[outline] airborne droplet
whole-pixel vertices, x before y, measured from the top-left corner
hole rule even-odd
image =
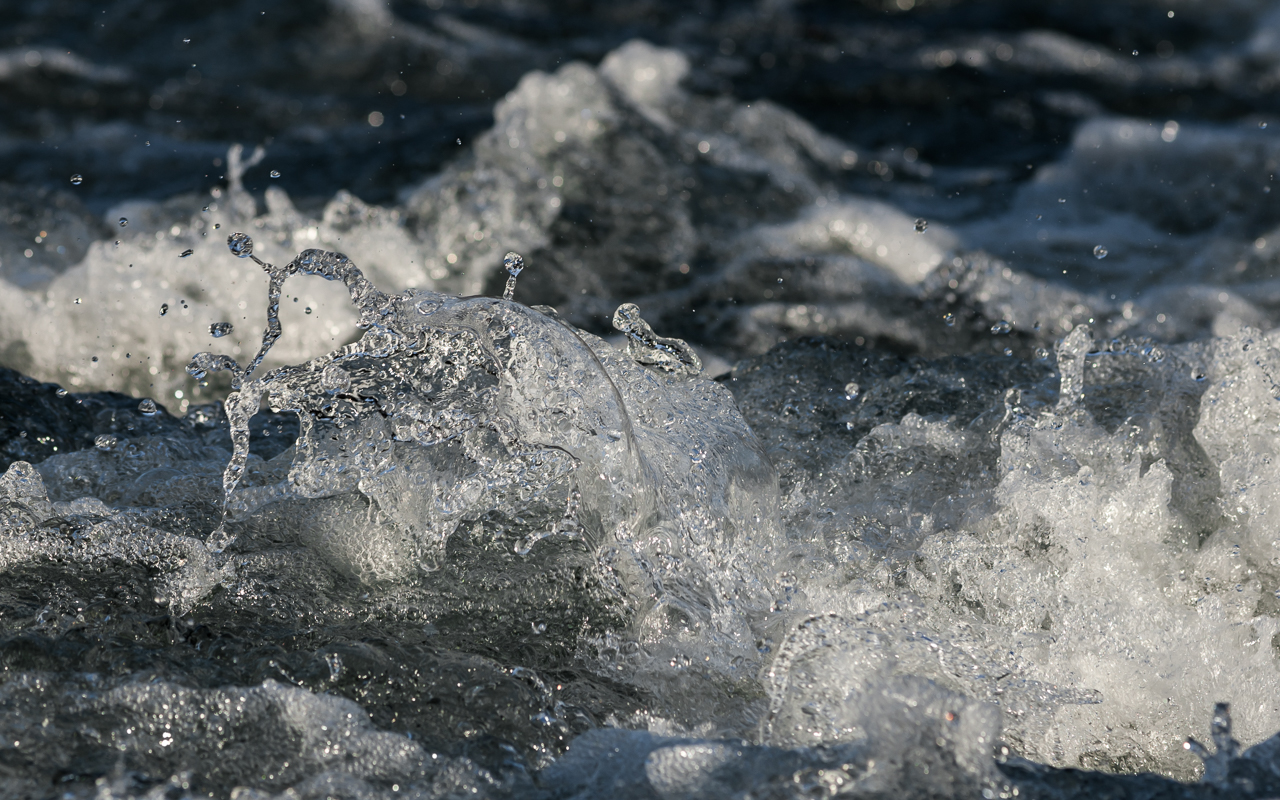
[[[1012,329],[1012,324],[1005,320],[1001,320],[991,326],[990,331],[992,334],[999,335],[1008,334]]]
[[[79,185],[83,182],[83,178],[79,173],[73,174],[70,178],[70,182],[74,185]]]
[[[151,416],[157,414],[157,406],[154,400],[150,398],[144,398],[139,404],[138,409],[140,413],[147,416]]]
[[[252,255],[253,251],[253,242],[251,237],[247,234],[240,232],[236,232],[229,235],[227,239],[227,245],[233,255],[242,258],[246,258]]]
[[[944,314],[942,319],[947,326],[954,326],[956,319],[953,313],[947,312],[949,313]]]
[[[277,170],[270,170],[270,177],[274,179],[281,177],[281,173]]]
[[[162,317],[166,315],[169,309],[169,305],[166,303],[162,303],[159,314]]]
[[[127,218],[121,217],[118,221],[119,226],[123,228],[127,226],[128,222]]]
[[[1108,255],[1108,251],[1103,245],[1098,245],[1093,248],[1092,254],[1093,252],[1094,257],[1100,260],[1104,258]]]
[[[928,221],[923,218],[917,218],[914,224],[914,228],[917,233],[924,233],[928,227]]]
[[[185,258],[190,256],[194,253],[192,249],[186,249],[180,254],[179,258]]]
[[[215,338],[221,338],[231,333],[233,329],[232,323],[228,322],[217,322],[210,325],[209,332]]]
[[[855,382],[848,382],[844,388],[844,391],[847,398],[851,400],[856,399],[860,393],[860,386]]]
[[[96,448],[103,451],[109,450],[118,443],[117,437],[109,434],[100,434],[95,438],[94,443]]]

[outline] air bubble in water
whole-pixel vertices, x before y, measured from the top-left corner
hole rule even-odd
[[[128,222],[127,218],[121,217],[118,221],[119,226],[123,228],[127,226]]]
[[[274,179],[281,177],[281,173],[277,170],[270,170],[270,177]]]
[[[1005,320],[1000,320],[993,325],[990,329],[991,334],[999,335],[1008,334],[1012,329],[1012,324]]]
[[[229,235],[227,239],[227,245],[231,252],[238,257],[242,258],[246,258],[251,256],[253,252],[253,242],[251,237],[247,234],[240,232],[236,232]]]
[[[150,398],[144,398],[139,404],[138,409],[140,413],[147,416],[151,416],[157,414],[157,406],[154,400]]]
[[[186,249],[180,254],[179,258],[185,258],[190,256],[194,253],[192,249]]]
[[[914,228],[917,233],[924,233],[928,227],[928,221],[923,218],[917,218],[914,223]]]
[[[522,256],[514,252],[509,252],[504,256],[503,265],[509,274],[502,298],[509,301],[513,299],[516,282],[518,276],[524,268],[524,262]]]
[[[169,309],[169,305],[166,303],[162,303],[160,309],[159,315],[163,317],[166,315]]]
[[[851,400],[856,399],[860,393],[860,386],[855,382],[850,382],[845,385],[844,390],[846,397]]]
[[[949,313],[944,314],[942,318],[944,322],[947,326],[954,326],[956,319],[954,313],[947,312]]]
[[[231,333],[233,329],[232,323],[228,322],[217,322],[210,325],[209,332],[215,338],[221,338]]]
[[[105,451],[109,450],[118,443],[117,437],[107,434],[100,434],[95,438],[94,443],[97,449]]]
[[[70,182],[74,185],[79,185],[83,182],[83,178],[79,173],[71,175]]]
[[[1105,258],[1108,254],[1108,250],[1102,245],[1098,245],[1094,247],[1092,252],[1095,258],[1100,260]]]

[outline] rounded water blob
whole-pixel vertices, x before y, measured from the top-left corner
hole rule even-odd
[[[270,178],[276,179],[281,177],[281,173],[277,170],[270,170]]]
[[[990,333],[997,335],[1009,334],[1013,327],[1011,323],[1005,320],[1000,320],[990,327]]]
[[[503,265],[509,274],[514,277],[519,275],[524,267],[524,262],[522,256],[514,252],[508,252],[504,257]]]
[[[944,323],[949,327],[955,325],[956,319],[954,313],[947,312],[949,313],[944,314],[942,318]]]
[[[236,232],[229,235],[227,239],[227,245],[231,252],[238,257],[242,258],[246,258],[252,255],[253,251],[253,242],[251,237],[247,234],[240,232]]]
[[[152,416],[158,413],[157,406],[154,400],[150,398],[144,398],[139,404],[138,409],[141,414],[148,416]]]
[[[79,173],[73,174],[70,178],[70,182],[74,185],[79,185],[83,182],[83,178]]]
[[[923,218],[917,218],[914,223],[914,228],[917,233],[924,233],[928,227],[928,221]]]
[[[1092,252],[1095,258],[1100,260],[1105,258],[1108,254],[1108,250],[1102,245],[1098,245],[1094,247]]]
[[[1037,347],[1034,353],[1036,359],[1041,360],[1046,360],[1049,356],[1049,352],[1046,348],[1042,347]]]
[[[166,315],[169,309],[169,305],[166,303],[162,303],[159,314],[162,317]]]
[[[209,330],[211,335],[215,338],[220,338],[230,334],[233,330],[233,325],[229,322],[216,322],[211,324]]]
[[[860,386],[855,382],[850,382],[845,385],[844,390],[847,399],[853,400],[859,396],[860,392]]]
[[[68,395],[68,391],[64,388],[60,388],[54,393],[58,397],[65,397]]]
[[[313,309],[309,306],[306,306],[304,310],[305,314],[309,315],[313,313]]]
[[[193,249],[186,249],[180,254],[179,258],[185,258],[191,256],[193,253]]]
[[[127,226],[128,222],[127,218],[121,216],[118,221],[119,226],[123,228]]]
[[[109,450],[118,443],[117,437],[109,434],[100,434],[95,438],[94,443],[96,448],[103,451]]]

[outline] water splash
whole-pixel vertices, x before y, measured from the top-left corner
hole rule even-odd
[[[627,336],[629,356],[638,363],[659,368],[668,372],[692,376],[699,374],[702,369],[701,359],[693,349],[683,340],[658,336],[641,316],[638,307],[631,303],[624,303],[617,308],[612,321],[613,327]]]
[[[514,252],[509,252],[505,255],[503,264],[509,275],[505,287],[502,299],[510,301],[514,299],[514,293],[517,279],[524,267],[524,261],[521,255]]]

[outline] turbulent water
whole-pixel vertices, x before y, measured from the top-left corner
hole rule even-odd
[[[0,798],[335,798],[1266,797],[1280,794],[1280,227],[1279,8],[1258,2],[986,3],[951,1],[576,4],[339,0],[187,9],[158,4],[20,3],[0,35],[0,733]]]

